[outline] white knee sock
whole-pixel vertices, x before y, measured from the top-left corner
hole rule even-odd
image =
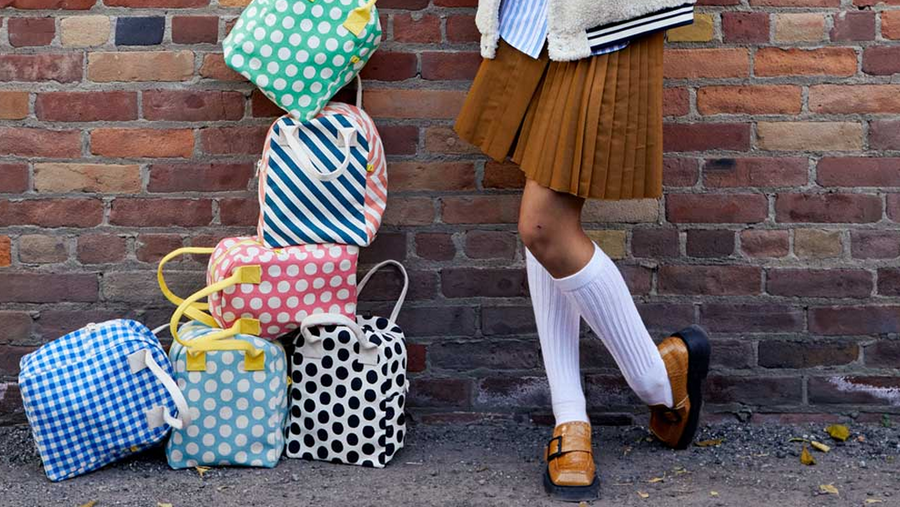
[[[526,263],[529,286],[542,353],[551,393],[553,413],[557,425],[567,422],[578,421],[588,422],[585,398],[580,379],[579,350],[579,332],[580,318],[576,309],[562,293],[556,285],[550,273],[526,250]]]
[[[673,403],[670,383],[665,365],[638,312],[628,288],[618,269],[609,257],[595,244],[595,253],[587,265],[578,272],[570,276],[555,280],[556,284],[578,310],[579,314],[584,318],[612,355],[629,385],[642,400],[649,405],[665,405],[671,407]]]

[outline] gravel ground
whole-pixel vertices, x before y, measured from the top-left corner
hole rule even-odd
[[[212,469],[201,478],[195,470],[171,471],[166,465],[163,453],[157,449],[85,476],[54,484],[45,479],[27,427],[0,427],[0,506],[80,506],[94,500],[96,507],[117,505],[156,507],[159,502],[182,506],[456,506],[530,506],[558,505],[545,497],[540,482],[543,465],[537,456],[550,428],[505,422],[464,425],[412,425],[406,448],[383,470],[284,459],[274,470],[225,468]],[[645,427],[599,427],[594,430],[595,453],[602,483],[602,498],[591,505],[601,506],[770,506],[900,505],[900,431],[879,426],[852,425],[852,436],[846,443],[833,442],[820,425],[755,425],[731,423],[703,426],[697,441],[723,439],[720,445],[672,451],[649,439]],[[788,441],[793,437],[804,437],[831,445],[831,452],[812,451],[817,464],[810,467],[800,464],[801,443]],[[838,495],[820,492],[820,484],[837,487]]]

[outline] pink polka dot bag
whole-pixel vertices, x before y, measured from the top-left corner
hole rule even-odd
[[[234,329],[267,339],[272,339],[300,327],[301,322],[309,315],[321,313],[338,313],[352,318],[355,314],[357,301],[356,272],[359,247],[353,245],[331,244],[315,244],[277,248],[267,248],[252,237],[224,238],[215,248],[191,247],[177,249],[162,259],[158,269],[158,280],[162,291],[173,304],[180,305],[185,301],[169,290],[162,271],[166,263],[179,256],[187,254],[211,254],[207,271],[207,287],[189,298],[192,302],[184,313],[188,317],[213,328]],[[205,296],[209,299],[206,304],[198,300]]]

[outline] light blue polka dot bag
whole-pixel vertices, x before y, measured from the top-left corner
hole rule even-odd
[[[229,330],[215,329],[193,320],[172,335],[177,338],[168,355],[175,371],[174,378],[186,397],[192,424],[173,432],[167,443],[166,453],[169,464],[174,470],[202,465],[219,465],[275,467],[284,447],[283,429],[287,413],[287,363],[284,348],[276,341],[268,341],[245,333],[258,331],[258,322],[241,319]],[[172,322],[177,324],[177,311]]]

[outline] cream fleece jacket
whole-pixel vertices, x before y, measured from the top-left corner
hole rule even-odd
[[[569,61],[590,57],[591,49],[588,41],[587,30],[598,26],[636,19],[661,10],[688,4],[694,4],[696,0],[549,0],[548,12],[548,48],[550,60]],[[476,18],[476,24],[481,34],[481,53],[484,58],[494,58],[499,38],[499,17],[501,0],[479,0]]]

